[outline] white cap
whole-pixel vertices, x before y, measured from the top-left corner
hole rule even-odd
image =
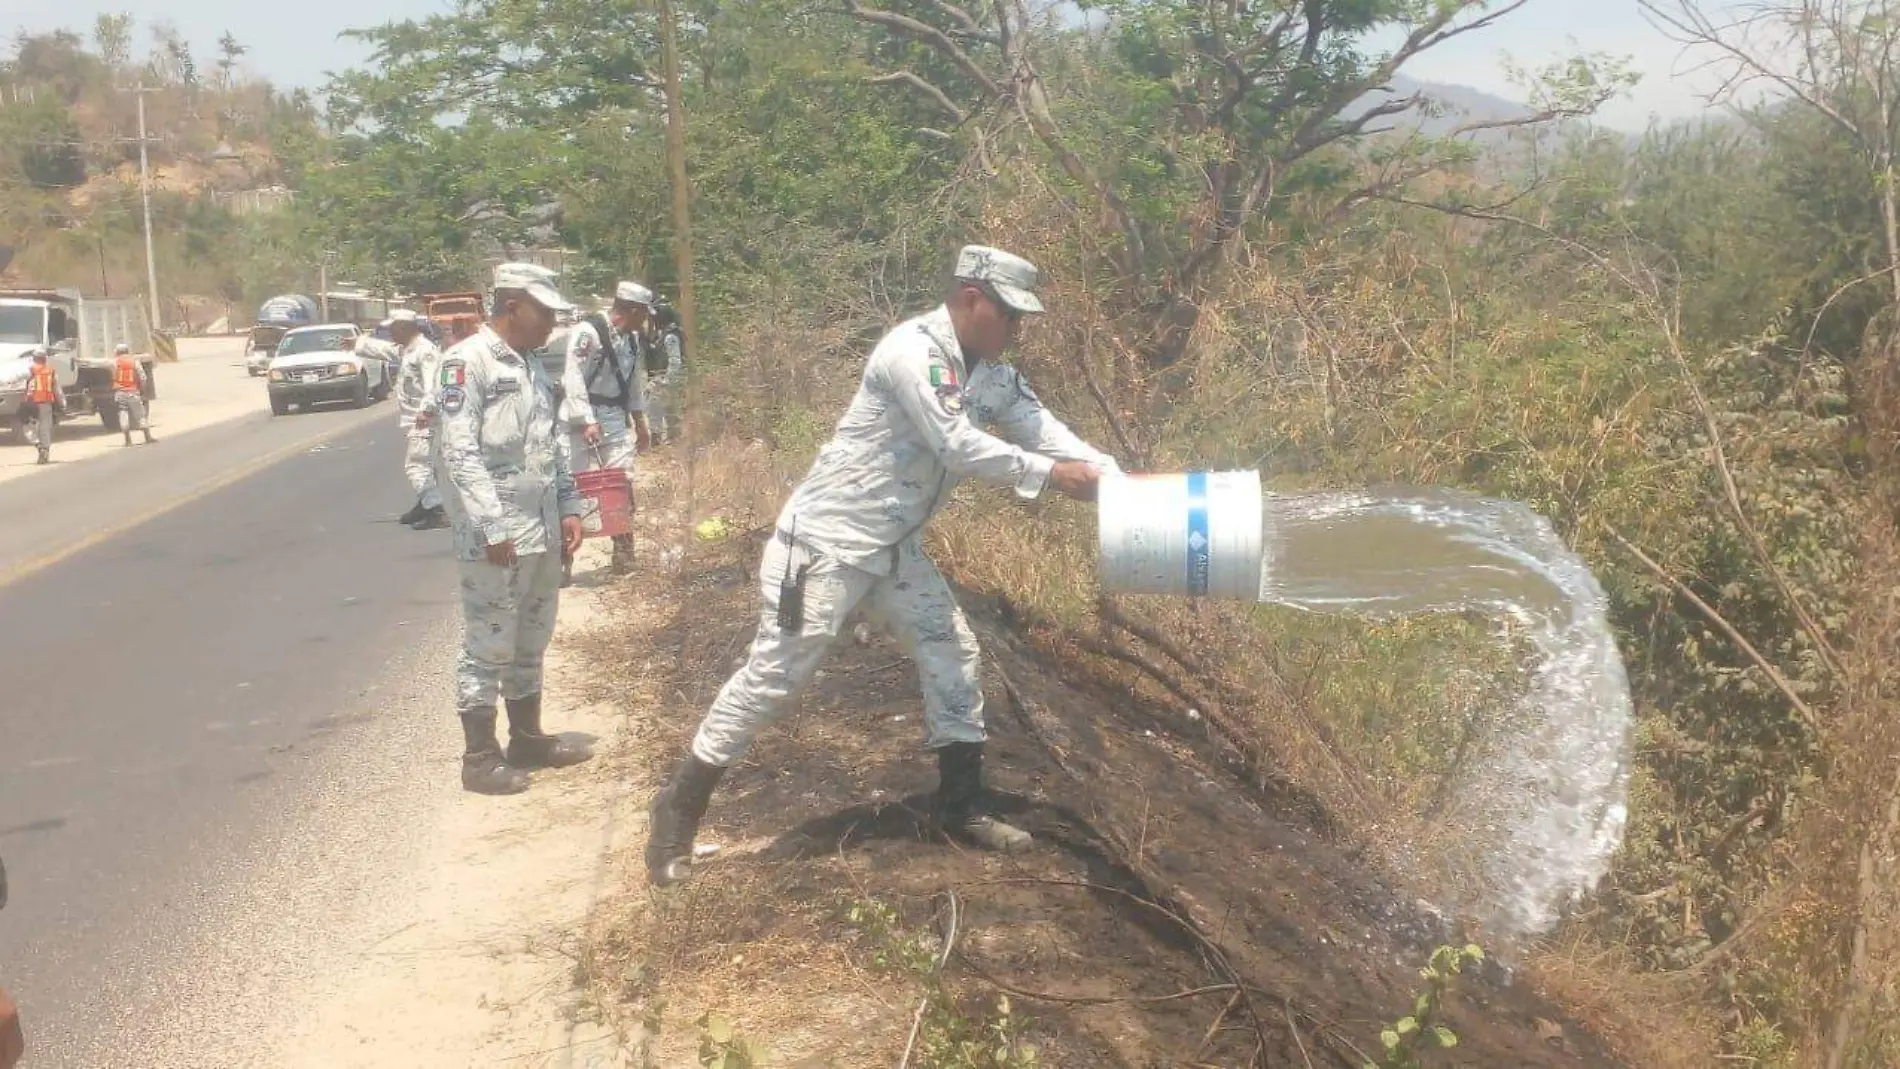
[[[131,350],[128,343],[122,343],[117,344],[115,347],[115,353],[122,353],[129,354]]]
[[[1038,269],[1025,259],[994,248],[973,245],[964,247],[959,253],[954,273],[957,280],[987,284],[1011,308],[1024,313],[1041,313],[1045,308],[1033,292],[1039,281]]]
[[[416,323],[420,322],[420,316],[414,309],[400,308],[392,311],[389,318],[389,323]]]
[[[554,273],[537,265],[525,263],[504,263],[495,268],[493,278],[493,288],[498,290],[507,289],[522,291],[547,309],[558,312],[570,310],[572,306],[560,293],[553,283]]]
[[[644,305],[650,308],[655,304],[655,296],[652,291],[638,282],[628,281],[621,281],[616,285],[615,296],[615,301]]]

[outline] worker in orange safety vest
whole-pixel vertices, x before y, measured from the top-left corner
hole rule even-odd
[[[155,441],[149,427],[144,396],[146,377],[144,369],[130,354],[129,344],[121,343],[116,346],[113,376],[114,400],[120,414],[120,426],[123,432],[125,446],[131,446],[133,430],[142,431],[146,444]]]
[[[55,371],[49,364],[46,353],[41,351],[34,354],[28,382],[25,402],[35,411],[34,436],[38,454],[37,463],[43,465],[50,463],[50,449],[53,439],[56,413],[63,408],[63,401]]]

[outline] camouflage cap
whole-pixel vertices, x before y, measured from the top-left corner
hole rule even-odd
[[[500,264],[494,269],[493,288],[497,290],[516,290],[524,292],[543,307],[558,312],[570,310],[573,306],[560,293],[553,283],[554,273],[537,265],[517,262]]]
[[[1045,308],[1033,292],[1039,281],[1038,269],[1025,259],[994,248],[973,245],[964,247],[957,258],[954,276],[957,280],[988,285],[1006,305],[1022,313],[1041,313]]]
[[[654,293],[648,288],[638,282],[628,281],[621,281],[616,285],[615,296],[616,301],[643,305],[651,308],[654,304],[656,299]]]
[[[389,319],[389,323],[419,323],[420,317],[416,310],[405,308],[392,309]]]

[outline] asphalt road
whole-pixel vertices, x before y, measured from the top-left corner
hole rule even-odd
[[[417,685],[417,644],[440,645],[454,615],[454,569],[445,532],[415,533],[392,522],[410,502],[400,474],[401,440],[390,405],[363,411],[248,418],[77,464],[54,480],[24,479],[0,485],[0,776],[0,845],[13,895],[0,917],[0,979],[21,1001],[37,1068],[190,1064],[156,1054],[152,1025],[191,1003],[209,960],[247,960],[215,949],[231,922],[232,890],[286,851],[290,828],[339,793],[414,771],[419,754],[388,752],[375,721],[425,718],[438,681]],[[318,890],[332,864],[319,853],[281,870],[294,885]],[[374,849],[375,810],[352,810],[351,852]],[[277,966],[267,958],[216,984],[216,1000],[242,999],[243,971]],[[452,746],[450,717],[423,733],[428,748]],[[310,926],[321,909],[284,906],[283,923]],[[272,902],[251,900],[245,923],[271,923]],[[453,776],[452,757],[430,753],[431,774]]]

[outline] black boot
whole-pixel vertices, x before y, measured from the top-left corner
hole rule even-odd
[[[613,549],[610,567],[612,572],[617,575],[626,575],[634,569],[634,537],[630,534],[614,536],[612,540]]]
[[[145,444],[150,444],[156,441],[149,428],[141,428],[143,435],[143,440]]]
[[[1026,849],[1032,842],[1031,835],[984,811],[981,804],[983,743],[953,743],[937,749],[940,779],[936,800],[938,829],[945,834],[991,851],[1010,853]]]
[[[404,525],[412,525],[420,521],[429,510],[422,505],[420,499],[405,513],[399,517],[398,522]]]
[[[649,839],[645,852],[650,881],[655,886],[663,887],[683,881],[689,876],[694,853],[694,839],[713,792],[726,768],[702,762],[689,752],[676,768],[669,782],[656,796],[652,805]]]
[[[541,718],[542,694],[537,694],[524,698],[506,700],[510,732],[510,740],[506,753],[507,763],[522,769],[565,767],[580,764],[593,756],[592,748],[585,743],[543,733],[540,722]]]
[[[37,449],[37,464],[42,465],[46,465],[50,463],[50,448],[42,446]]]
[[[443,506],[436,506],[424,510],[423,515],[411,525],[414,530],[423,531],[441,529],[450,526]]]
[[[131,429],[128,429],[123,432],[123,445],[127,447],[133,445]]]
[[[482,712],[462,712],[461,719],[465,736],[465,751],[462,774],[463,787],[470,792],[495,795],[517,794],[528,789],[529,778],[526,773],[510,765],[504,757],[496,732],[496,717],[492,711]]]

